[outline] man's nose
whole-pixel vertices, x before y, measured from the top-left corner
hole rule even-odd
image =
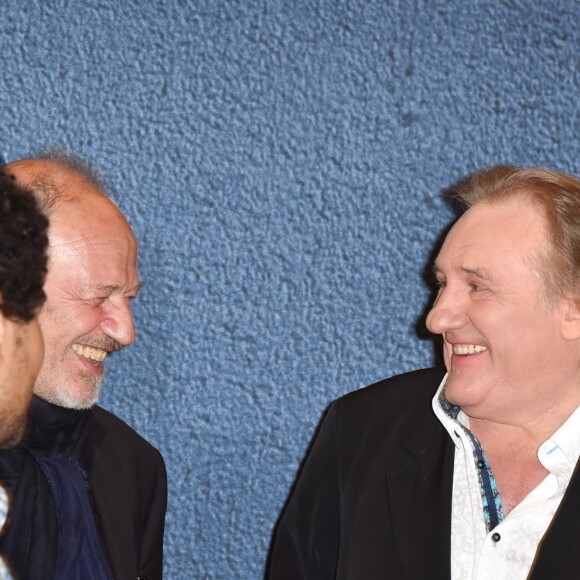
[[[123,298],[117,302],[109,304],[106,310],[103,314],[103,318],[100,325],[102,330],[109,336],[124,346],[128,346],[134,342],[135,338],[135,327],[131,309],[130,301]]]
[[[468,320],[464,303],[456,296],[444,289],[435,302],[427,317],[426,324],[429,331],[434,334],[442,334],[449,331],[458,329],[467,324]]]

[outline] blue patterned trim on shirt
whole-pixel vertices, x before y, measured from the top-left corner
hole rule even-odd
[[[468,429],[458,421],[458,415],[461,410],[459,406],[452,404],[446,399],[444,389],[442,389],[439,398],[440,405],[448,417],[450,418],[467,434],[472,446],[472,451],[478,478],[483,510],[483,517],[488,533],[504,520],[501,499],[497,487],[496,481],[492,471],[491,466],[481,445],[476,436]]]

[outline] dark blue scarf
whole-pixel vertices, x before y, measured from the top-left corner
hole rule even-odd
[[[65,579],[70,580],[111,580],[113,576],[101,545],[86,475],[90,470],[90,458],[88,442],[89,412],[64,409],[34,396],[29,415],[29,424],[23,444],[18,448],[0,453],[0,477],[12,492],[10,517],[0,544],[0,549],[18,579],[23,580]]]

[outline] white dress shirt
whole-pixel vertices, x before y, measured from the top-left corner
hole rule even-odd
[[[6,492],[0,484],[0,531],[1,531],[5,523],[8,511],[8,498]],[[12,580],[12,577],[8,571],[4,562],[0,556],[0,580]]]
[[[495,528],[488,532],[483,514],[483,506],[477,468],[469,435],[461,426],[469,429],[469,419],[461,410],[456,421],[447,415],[441,405],[439,397],[446,380],[445,376],[433,400],[433,408],[436,415],[450,435],[456,446],[454,465],[452,504],[451,543],[451,571],[453,580],[525,580],[533,563],[537,548],[561,501],[580,455],[580,407],[576,409],[561,427],[538,448],[538,459],[549,473]]]

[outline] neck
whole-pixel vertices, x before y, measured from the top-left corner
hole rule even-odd
[[[533,448],[535,453],[540,445],[558,430],[561,425],[567,420],[580,404],[580,400],[572,399],[568,401],[558,401],[551,406],[546,406],[540,411],[528,410],[517,417],[482,417],[462,409],[468,415],[470,429],[478,438],[484,447],[495,444],[506,447],[506,453],[509,448],[517,450],[528,448]]]

